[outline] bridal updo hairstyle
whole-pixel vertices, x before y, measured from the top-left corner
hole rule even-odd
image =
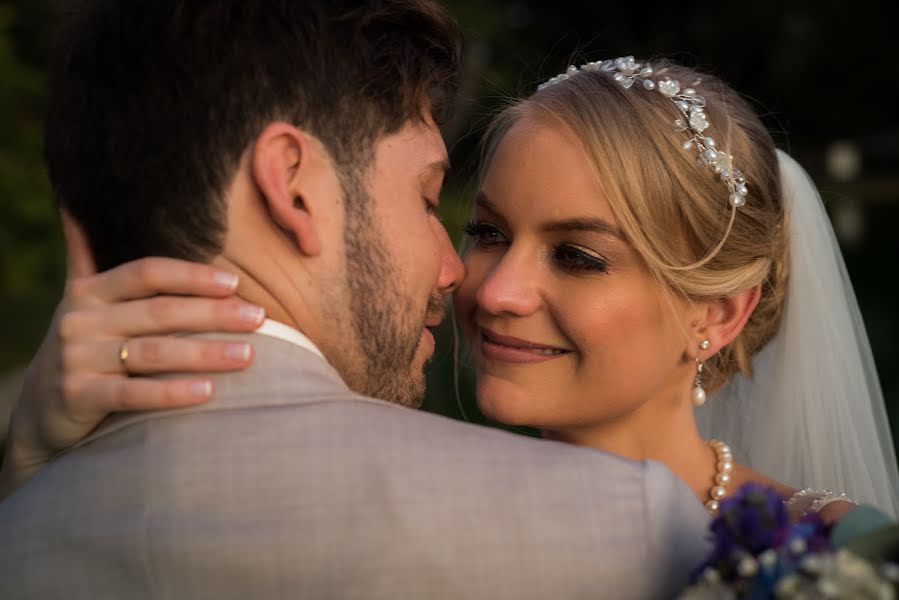
[[[682,148],[689,135],[675,130],[674,122],[680,115],[670,98],[636,85],[626,90],[607,73],[582,71],[505,108],[488,132],[484,164],[488,164],[505,132],[523,116],[566,126],[582,143],[594,165],[596,178],[611,206],[622,231],[653,275],[673,292],[694,300],[724,297],[761,284],[761,300],[738,337],[706,362],[704,387],[711,392],[719,388],[737,371],[751,376],[751,358],[775,336],[782,318],[788,273],[787,216],[783,207],[776,150],[771,136],[747,102],[721,80],[667,61],[650,61],[657,75],[666,75],[696,89],[707,101],[705,111],[712,126],[705,132],[716,140],[718,149],[733,155],[733,166],[743,172],[749,191],[745,205],[735,210],[728,203],[728,188],[710,168],[697,164],[697,151]]]

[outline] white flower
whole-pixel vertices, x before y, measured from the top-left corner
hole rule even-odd
[[[888,580],[881,576],[870,563],[842,548],[835,553],[810,555],[803,560],[801,572],[781,579],[777,584],[775,592],[777,598],[851,598],[861,600],[896,600],[895,590]]]

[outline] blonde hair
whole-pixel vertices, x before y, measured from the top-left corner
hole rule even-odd
[[[592,162],[598,182],[617,219],[619,227],[655,277],[672,291],[690,300],[718,299],[761,285],[760,301],[737,338],[707,361],[704,385],[710,392],[720,387],[737,371],[751,376],[751,358],[775,336],[781,322],[788,274],[787,217],[782,203],[777,156],[772,138],[751,107],[721,80],[667,61],[651,61],[654,71],[685,83],[701,82],[696,90],[706,98],[711,135],[717,141],[717,149],[732,155],[735,167],[743,172],[750,190],[745,206],[734,210],[728,203],[728,187],[709,169],[698,165],[696,152],[682,149],[686,136],[673,128],[678,114],[670,99],[637,86],[627,90],[603,72],[583,72],[506,107],[489,128],[483,164],[488,165],[503,135],[524,116],[562,124],[580,140]]]

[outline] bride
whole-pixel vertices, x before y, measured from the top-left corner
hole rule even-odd
[[[483,179],[469,233],[475,242],[465,257],[466,277],[455,296],[457,314],[472,348],[479,408],[488,416],[505,423],[539,427],[547,437],[665,463],[714,511],[720,498],[749,480],[774,486],[796,513],[829,505],[843,491],[896,515],[896,468],[882,399],[856,305],[819,198],[799,165],[776,150],[769,135],[749,106],[719,80],[668,62],[639,63],[628,57],[574,68],[545,84],[534,96],[505,110],[490,128]],[[847,507],[840,501],[824,513],[831,519]],[[798,491],[771,479],[823,489]],[[700,432],[727,442],[706,442]],[[739,460],[728,468],[732,452]]]
[[[852,507],[848,496],[897,516],[899,479],[880,389],[854,295],[818,194],[800,166],[778,150],[752,109],[721,80],[666,61],[642,62],[626,57],[572,68],[500,114],[489,131],[480,190],[467,234],[472,240],[464,258],[467,274],[454,302],[477,376],[477,401],[483,413],[499,422],[540,428],[545,437],[663,463],[684,480],[714,514],[720,500],[749,480],[774,486],[795,516],[813,510],[834,521]],[[152,409],[203,401],[176,380],[152,381],[133,374],[243,369],[251,358],[219,356],[217,342],[205,342],[205,352],[187,353],[184,339],[152,337],[177,329],[175,316],[148,319],[148,303],[125,301],[156,293],[224,296],[227,292],[184,282],[178,269],[151,289],[141,286],[139,265],[129,263],[105,275],[84,276],[80,289],[93,289],[90,304],[69,303],[64,312],[106,311],[101,329],[66,338],[62,353],[88,348],[99,339],[125,341],[151,336],[158,356],[151,364],[134,355],[126,365],[132,377],[91,371],[91,385],[69,388],[61,401],[37,388],[71,377],[76,366],[58,375],[51,359],[39,356],[19,407],[3,475],[10,481],[23,480],[54,452],[74,444],[115,408]],[[223,298],[202,304],[172,297],[199,316],[191,329],[245,331],[254,327],[222,309]]]

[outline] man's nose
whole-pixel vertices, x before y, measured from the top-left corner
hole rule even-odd
[[[441,241],[440,245],[441,261],[441,270],[437,283],[437,287],[443,295],[448,295],[454,292],[458,288],[465,276],[465,268],[458,254],[452,244],[445,228],[441,227]]]

